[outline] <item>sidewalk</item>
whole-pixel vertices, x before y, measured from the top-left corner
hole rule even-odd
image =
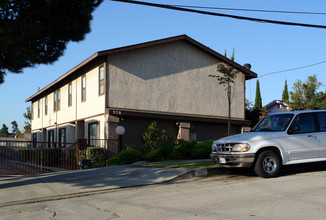
[[[165,168],[152,168],[138,167],[131,165],[122,165],[118,166],[111,166],[107,167],[84,170],[51,173],[34,176],[0,176],[0,207],[17,204],[22,204],[41,201],[48,201],[56,199],[75,197],[92,194],[100,193],[106,190],[110,190],[129,187],[141,186],[160,183],[172,180],[182,176],[184,177],[201,176],[208,175],[207,169],[201,169],[197,170],[189,169]],[[214,168],[214,170],[219,170],[221,169]]]

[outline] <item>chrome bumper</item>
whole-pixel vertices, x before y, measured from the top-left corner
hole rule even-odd
[[[210,156],[214,162],[222,166],[223,167],[230,168],[234,167],[234,168],[238,167],[247,168],[251,167],[253,163],[255,158],[255,154],[254,153],[250,154],[231,154],[215,153],[211,153]]]

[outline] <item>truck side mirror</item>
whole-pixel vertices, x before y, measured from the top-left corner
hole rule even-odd
[[[288,133],[291,134],[300,132],[300,127],[298,126],[292,126],[294,127],[290,127]]]

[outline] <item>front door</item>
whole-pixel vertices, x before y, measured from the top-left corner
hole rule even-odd
[[[288,153],[288,157],[290,161],[296,160],[317,158],[319,156],[320,148],[320,142],[319,133],[316,132],[315,118],[313,113],[304,113],[296,116],[296,117],[292,123],[290,128],[293,132],[289,134],[287,139]]]

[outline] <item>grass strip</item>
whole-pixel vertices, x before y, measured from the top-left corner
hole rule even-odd
[[[219,166],[215,164],[211,161],[196,161],[196,162],[178,163],[171,163],[163,164],[165,163],[160,164],[156,164],[152,163],[143,165],[140,165],[140,167],[144,167],[159,168],[187,168],[191,169],[196,168],[206,168],[217,167]]]

